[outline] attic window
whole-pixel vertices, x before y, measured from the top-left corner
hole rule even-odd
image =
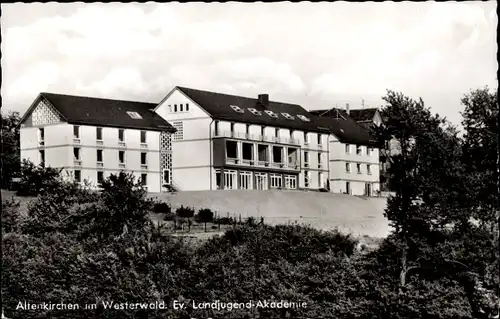
[[[295,118],[292,116],[288,113],[280,113],[287,119],[292,120]]]
[[[142,119],[141,115],[140,115],[136,112],[127,111],[126,113],[133,119]]]
[[[310,119],[307,117],[303,115],[297,115],[298,118],[305,122],[310,122]]]
[[[231,108],[236,112],[240,113],[244,113],[244,110],[242,109],[238,106],[234,105],[230,105]]]
[[[262,115],[262,112],[257,110],[254,108],[248,108],[249,111],[253,114],[258,116]]]
[[[272,111],[268,110],[266,110],[265,113],[271,117],[276,118],[278,118],[278,115]]]

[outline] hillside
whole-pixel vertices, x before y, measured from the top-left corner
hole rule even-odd
[[[258,218],[264,217],[266,224],[290,223],[309,224],[314,227],[325,230],[332,229],[336,227],[340,230],[357,236],[386,237],[390,229],[387,220],[383,215],[386,203],[386,198],[364,198],[340,194],[294,191],[224,190],[226,191],[203,191],[181,192],[174,194],[151,194],[150,197],[170,202],[174,208],[184,205],[197,209],[204,208],[210,208],[221,216],[229,216],[245,218],[251,216]]]

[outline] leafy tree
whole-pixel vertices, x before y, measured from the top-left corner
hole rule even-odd
[[[207,223],[212,222],[214,217],[214,214],[212,210],[208,209],[200,209],[197,215],[197,217],[198,221],[204,223],[204,229],[206,233],[206,227]]]
[[[19,196],[36,196],[48,192],[52,192],[60,186],[63,181],[61,175],[62,169],[59,169],[51,167],[46,167],[42,165],[37,166],[27,160],[23,160],[21,164],[21,178],[16,193]]]
[[[1,180],[1,185],[2,189],[9,188],[13,177],[16,177],[20,172],[20,141],[19,128],[20,116],[18,112],[11,112],[6,115],[1,114],[1,139],[2,137],[1,146],[1,169],[2,173]]]
[[[176,213],[177,216],[181,218],[184,218],[188,220],[188,231],[190,231],[191,223],[191,219],[194,215],[195,213],[194,209],[193,209],[189,207],[185,207],[181,205],[181,207],[177,208]]]

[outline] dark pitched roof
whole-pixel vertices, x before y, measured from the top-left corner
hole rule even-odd
[[[107,99],[99,98],[67,95],[48,93],[40,93],[41,97],[47,99],[61,114],[68,122],[72,124],[91,125],[150,130],[175,132],[175,128],[153,111],[157,104],[151,103]],[[126,112],[137,112],[143,119],[133,119]]]
[[[360,121],[372,121],[375,114],[377,110],[377,108],[368,108],[366,109],[354,109],[350,110],[349,115],[355,120],[359,122]]]
[[[316,121],[322,125],[320,126],[328,127],[331,131],[341,142],[345,143],[374,146],[372,147],[378,147],[377,140],[370,133],[367,129],[358,123],[343,110],[334,108],[329,110],[319,110],[311,111],[312,116],[316,117]]]
[[[319,126],[317,122],[312,119],[310,113],[299,105],[272,101],[269,101],[268,106],[265,107],[258,103],[258,99],[199,90],[183,87],[176,87],[201,107],[215,119],[239,122],[269,126],[273,126],[306,131],[329,133]],[[264,113],[266,109],[278,114],[278,118],[274,118]],[[229,105],[234,105],[239,107],[245,111],[242,113],[235,112]],[[255,115],[248,110],[250,107],[262,112],[261,116]],[[309,123],[298,118],[297,115],[302,115],[311,119]],[[280,113],[287,113],[294,117],[294,119],[287,119]]]

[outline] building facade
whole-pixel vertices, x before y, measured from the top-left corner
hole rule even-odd
[[[64,177],[80,182],[86,182],[92,187],[98,187],[99,182],[111,174],[123,171],[131,173],[152,192],[161,192],[167,189],[172,177],[171,156],[171,135],[175,131],[170,124],[150,110],[157,105],[144,103],[71,96],[47,93],[41,93],[22,118],[20,132],[21,159],[27,159],[34,163],[63,169]]]
[[[271,102],[266,94],[256,99],[176,87],[160,102],[155,111],[177,129],[172,142],[173,159],[172,166],[175,173],[172,184],[180,190],[253,189],[263,190],[270,189],[321,189],[326,187],[328,176],[328,132],[319,128],[310,118],[308,112],[298,105]]]

